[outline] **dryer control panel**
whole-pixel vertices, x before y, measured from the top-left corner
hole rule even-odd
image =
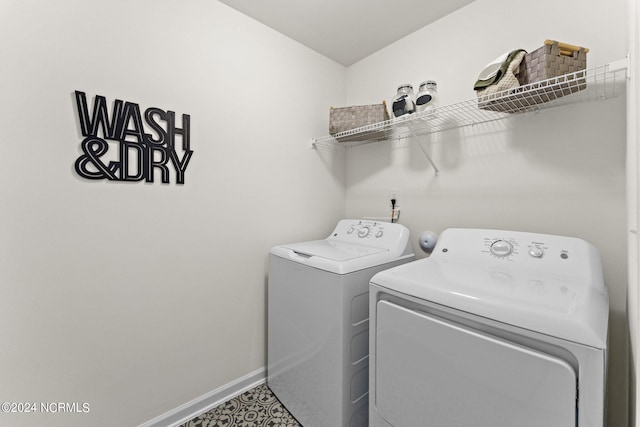
[[[547,256],[557,256],[561,259],[568,259],[576,242],[572,239],[559,236],[542,235],[530,233],[514,232],[501,232],[503,233],[489,236],[483,238],[485,248],[489,250],[482,250],[481,253],[487,253],[496,258],[501,259],[516,259],[520,256],[541,259]]]
[[[514,231],[478,229],[463,229],[451,228],[442,232],[432,256],[438,258],[444,258],[454,261],[461,260],[468,262],[486,263],[517,268],[543,268],[551,272],[575,275],[590,272],[593,265],[601,265],[598,252],[591,244],[579,238]]]
[[[507,258],[511,256],[519,255],[522,249],[521,246],[524,242],[525,251],[528,256],[535,258],[543,258],[550,247],[548,243],[547,244],[548,239],[525,239],[522,241],[514,238],[502,237],[494,238],[485,238],[485,244],[489,249],[490,254],[498,258]],[[560,257],[566,260],[569,256],[569,250],[565,249],[560,251]]]

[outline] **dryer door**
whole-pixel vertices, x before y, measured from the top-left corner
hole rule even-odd
[[[377,304],[375,378],[375,404],[378,412],[391,426],[486,427],[564,427],[576,425],[577,376],[572,367],[561,359],[433,317],[424,313],[408,309],[382,299]]]

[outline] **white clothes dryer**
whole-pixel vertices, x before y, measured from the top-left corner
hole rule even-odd
[[[269,387],[292,415],[305,427],[368,426],[369,282],[374,273],[414,260],[408,229],[400,224],[355,220],[341,220],[329,237],[323,240],[281,245],[272,248],[269,255],[268,306],[267,382]]]
[[[442,233],[430,257],[378,273],[372,279],[370,289],[370,422],[375,427],[404,427],[427,426],[450,427],[603,427],[605,418],[605,392],[607,353],[608,297],[598,252],[590,243],[574,238],[500,230],[448,229]]]

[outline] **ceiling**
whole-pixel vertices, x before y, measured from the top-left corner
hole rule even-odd
[[[417,30],[470,3],[475,0],[305,0],[218,0],[223,3],[324,55],[343,65],[348,66]]]

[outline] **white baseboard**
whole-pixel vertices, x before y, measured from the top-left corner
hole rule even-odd
[[[176,427],[203,413],[208,411],[230,399],[240,394],[265,382],[266,378],[266,372],[265,368],[260,368],[221,387],[182,405],[138,426],[139,427]]]

